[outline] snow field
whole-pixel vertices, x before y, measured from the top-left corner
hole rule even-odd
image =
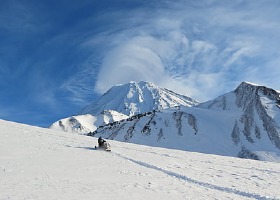
[[[0,120],[0,200],[17,199],[100,199],[150,199],[154,200],[161,199],[280,199],[279,185],[280,181],[280,167],[279,163],[257,161],[205,154],[137,145],[113,141],[109,141],[112,147],[112,153],[93,149],[97,142],[96,138],[72,134],[46,129],[13,123]]]

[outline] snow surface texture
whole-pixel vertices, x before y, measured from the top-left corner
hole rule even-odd
[[[150,112],[133,116],[127,119],[112,123],[98,129],[89,135],[98,137],[99,136],[115,140],[147,145],[198,152],[229,156],[279,162],[280,158],[280,113],[279,104],[280,100],[279,93],[272,89],[243,82],[237,89],[208,102],[192,107],[180,107]]]
[[[162,199],[238,199],[280,199],[279,183],[280,179],[280,167],[278,163],[258,161],[211,155],[175,150],[144,146],[114,141],[109,141],[112,147],[112,153],[93,149],[97,142],[96,138],[70,134],[64,132],[18,124],[0,120],[0,200],[11,199],[15,200],[22,199],[44,199],[48,200],[57,199],[63,200],[90,199],[127,200],[136,199]]]

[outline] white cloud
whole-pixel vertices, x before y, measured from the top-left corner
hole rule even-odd
[[[122,45],[122,46],[116,48],[109,53],[108,53],[103,62],[102,67],[99,73],[96,88],[97,91],[104,92],[110,87],[117,84],[124,83],[128,82],[132,80],[138,81],[145,80],[149,81],[154,80],[154,82],[162,77],[166,77],[164,70],[162,62],[158,54],[152,50],[149,46],[149,41],[152,43],[157,43],[151,38],[140,37],[142,38],[136,38],[132,41]]]
[[[280,38],[280,30],[279,15],[274,13],[277,9],[277,2],[272,1],[268,4],[260,2],[253,3],[244,1],[228,2],[211,1],[193,2],[178,1],[174,3],[165,0],[165,5],[156,7],[155,14],[143,8],[134,13],[133,9],[122,17],[129,16],[129,24],[126,28],[105,37],[110,39],[108,47],[104,52],[104,58],[97,78],[95,90],[99,92],[104,92],[115,84],[124,83],[132,80],[137,81],[143,80],[150,81],[156,84],[196,98],[200,100],[206,100],[233,89],[237,86],[236,84],[248,79],[254,75],[255,82],[260,82],[263,77],[270,75],[272,80],[266,79],[268,85],[272,82],[280,83],[277,77],[269,72],[268,63],[280,61],[279,57],[271,55],[278,49],[277,42]],[[279,74],[279,69],[274,68],[275,74]],[[146,20],[142,20],[146,13]],[[125,23],[120,26],[125,27]]]
[[[192,42],[192,47],[194,52],[197,53],[206,53],[210,51],[215,50],[215,46],[212,44],[206,41],[202,41],[196,40]]]

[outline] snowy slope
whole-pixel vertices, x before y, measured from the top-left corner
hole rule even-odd
[[[125,115],[116,111],[110,110],[106,110],[102,112],[101,113],[94,116],[89,114],[81,115],[74,116],[62,119],[54,123],[49,127],[50,129],[61,130],[67,132],[71,132],[81,134],[86,134],[90,132],[94,131],[100,126],[116,121],[120,121],[120,120],[128,118],[129,117]]]
[[[198,102],[188,97],[177,94],[169,90],[162,88],[160,88],[151,83],[142,81],[143,82],[130,82],[130,83],[113,87],[109,90],[96,102],[83,109],[78,115],[59,120],[53,123],[50,127],[52,129],[81,134],[86,134],[94,131],[100,126],[127,118],[130,116],[154,110],[164,109],[181,105],[186,106],[192,106],[197,104]]]
[[[112,124],[99,128],[90,135],[106,137],[115,140],[161,147],[184,150],[228,156],[236,156],[244,158],[248,158],[272,161],[280,161],[280,116],[279,104],[280,100],[279,93],[272,89],[244,82],[243,81],[237,89],[208,102],[200,104],[194,107],[183,107],[167,109],[134,116],[118,123]]]
[[[113,151],[109,153],[102,151],[94,150],[96,138],[77,135],[46,129],[13,123],[0,120],[0,200],[11,199],[15,200],[22,199],[51,200],[55,199],[66,200],[86,199],[130,200],[150,199],[154,200],[177,199],[261,199],[280,199],[279,183],[280,179],[280,167],[278,163],[249,160],[166,149],[137,145],[133,144],[110,141]]]
[[[154,110],[158,110],[177,106],[181,105],[186,106],[192,106],[197,104],[198,102],[188,97],[181,95],[169,90],[164,88],[160,88],[151,83],[142,81],[143,82],[131,82],[127,84],[114,86],[110,89],[96,102],[88,106],[82,110],[79,114],[90,114],[95,115],[100,113],[104,110],[114,110],[129,116],[133,116],[133,115],[151,111]]]

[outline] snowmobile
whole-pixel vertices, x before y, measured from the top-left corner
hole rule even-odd
[[[109,143],[108,142],[104,142],[103,146],[100,147],[106,151],[111,151],[111,147]]]
[[[111,151],[111,147],[109,143],[100,137],[98,139],[98,147],[95,146],[96,149],[99,149],[107,151]]]

